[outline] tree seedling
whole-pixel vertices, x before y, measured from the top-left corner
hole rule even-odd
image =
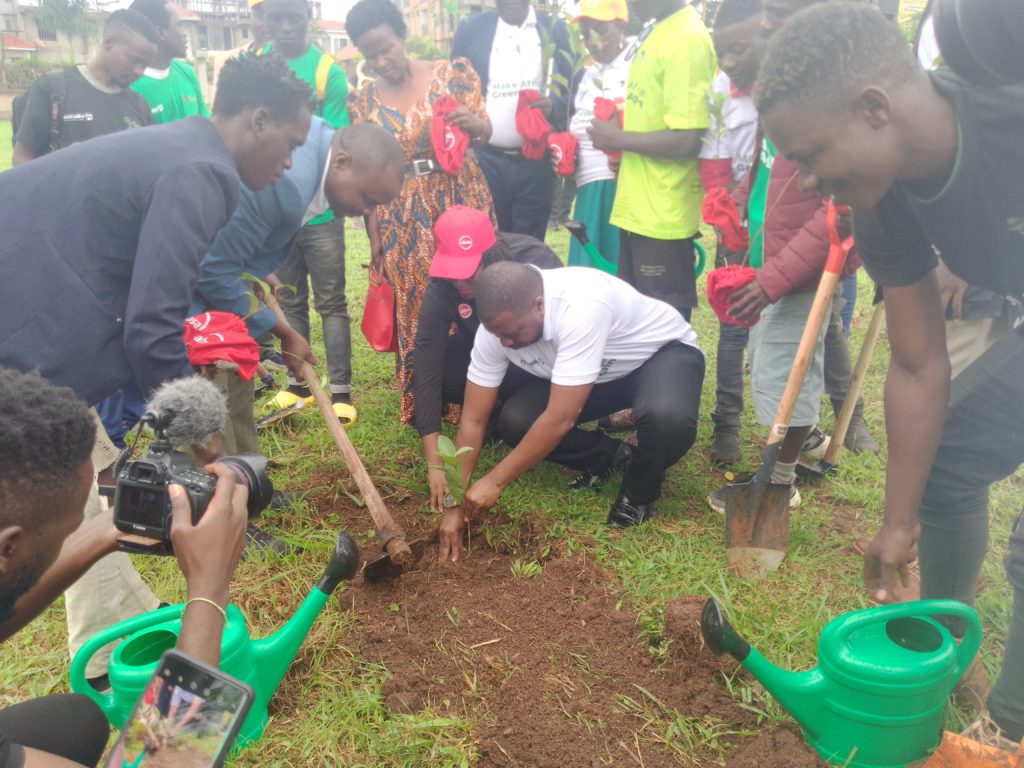
[[[439,435],[438,440],[438,455],[443,464],[431,467],[444,472],[452,499],[450,501],[447,494],[444,502],[446,507],[457,506],[461,503],[467,489],[463,481],[462,464],[467,454],[473,451],[472,447],[467,446],[457,449],[452,440],[444,435]],[[471,542],[469,527],[467,523],[467,536]]]

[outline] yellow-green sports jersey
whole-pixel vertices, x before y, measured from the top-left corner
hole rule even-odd
[[[709,92],[718,67],[712,41],[697,11],[688,6],[657,23],[640,40],[639,48],[631,62],[624,111],[624,130],[642,132],[669,130],[706,130],[709,125]],[[682,239],[692,237],[699,230],[703,192],[696,156],[685,160],[658,159],[626,151],[622,157],[611,223],[630,232],[657,239]]]
[[[196,72],[188,62],[180,59],[173,59],[167,70],[158,70],[147,68],[144,75],[130,86],[145,99],[150,106],[154,123],[159,124],[167,123],[198,115],[208,117],[209,111],[204,99]]]
[[[335,62],[330,65],[323,99],[318,98],[316,78],[318,68],[325,54],[317,46],[309,45],[305,54],[285,61],[298,78],[307,83],[313,92],[314,114],[322,118],[334,128],[340,128],[351,124],[347,107],[348,81],[344,71]],[[329,210],[308,222],[310,226],[333,221],[335,217],[332,211]],[[268,45],[263,52],[269,52],[274,46]]]

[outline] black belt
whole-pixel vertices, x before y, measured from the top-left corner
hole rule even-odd
[[[520,148],[505,148],[493,145],[487,144],[478,148],[478,151],[481,151],[511,159],[533,162],[524,157]]]
[[[414,177],[420,177],[443,171],[436,159],[432,157],[426,157],[424,158],[415,158],[405,167],[406,175]]]

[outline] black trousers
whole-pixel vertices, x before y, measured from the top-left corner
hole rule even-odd
[[[698,304],[695,273],[695,251],[693,238],[669,240],[661,240],[621,230],[618,276],[643,294],[665,302],[674,307],[689,321],[694,307]]]
[[[549,161],[545,158],[534,161],[520,157],[511,157],[486,148],[479,148],[476,155],[490,190],[499,230],[529,235],[541,241],[545,239],[555,193],[556,177]]]
[[[659,498],[666,470],[682,458],[694,443],[705,367],[703,353],[692,347],[674,342],[663,347],[640,367],[622,379],[595,385],[580,415],[578,423],[591,421],[625,408],[633,408],[637,432],[638,445],[619,491],[635,504],[647,504]],[[501,405],[497,419],[497,431],[502,440],[513,447],[518,444],[548,405],[551,381],[526,374],[522,381]],[[578,471],[599,474],[609,469],[620,442],[601,431],[590,431],[574,427],[545,459]],[[510,368],[510,372],[519,375],[519,369]]]
[[[110,728],[106,718],[98,706],[88,697],[78,694],[48,696],[27,701],[0,710],[0,768],[22,768],[25,747],[56,755],[84,766],[95,767],[102,757],[109,736]]]

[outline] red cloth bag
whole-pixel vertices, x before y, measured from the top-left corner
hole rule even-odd
[[[552,130],[550,123],[540,110],[530,105],[542,99],[538,91],[530,89],[520,90],[516,114],[516,130],[523,139],[522,154],[526,159],[538,160],[543,158],[547,150],[547,139]]]
[[[257,342],[252,338],[244,321],[236,315],[227,312],[211,311],[187,318],[184,322],[184,341],[190,364],[197,366],[211,365],[220,360],[238,364],[238,375],[245,381],[252,380],[259,362],[259,350]]]
[[[470,144],[470,139],[465,130],[448,122],[447,115],[462,105],[451,95],[443,95],[435,101],[432,108],[431,137],[435,156],[443,171],[450,175],[458,175],[462,168],[465,154]]]
[[[553,132],[548,137],[548,148],[556,162],[556,175],[566,177],[574,175],[576,168],[576,160],[578,145],[577,139],[570,132]]]
[[[726,189],[722,187],[717,187],[707,192],[705,196],[702,209],[703,220],[707,223],[713,225],[721,233],[723,245],[730,250],[736,252],[745,252],[749,245],[749,233],[746,228],[742,226],[738,209],[733,199]]]
[[[619,128],[622,128],[624,124],[624,114],[620,107],[624,101],[621,97],[617,99],[613,100],[602,97],[595,97],[594,104],[594,119],[604,121],[611,120],[617,116]],[[611,160],[621,160],[621,152],[606,153]]]
[[[379,352],[398,352],[398,346],[394,289],[377,269],[374,264],[370,268],[368,290],[361,325],[362,333],[372,348]]]
[[[750,328],[760,320],[760,314],[748,322],[741,321],[728,314],[729,305],[728,300],[729,296],[755,279],[756,273],[752,267],[735,264],[711,270],[707,278],[707,293],[709,304],[721,322],[743,328]]]

